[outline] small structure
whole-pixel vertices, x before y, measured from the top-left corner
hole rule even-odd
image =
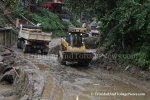
[[[10,47],[11,46],[16,42],[17,38],[17,33],[12,30],[12,27],[0,27],[0,45],[3,46]]]
[[[56,13],[60,13],[62,10],[62,4],[63,6],[62,1],[63,0],[45,0],[47,1],[43,0],[44,1],[40,3],[40,6],[46,8],[50,11]]]
[[[100,26],[96,25],[90,25],[90,31],[91,29],[90,34],[90,36],[96,36],[100,35],[100,31],[99,30]]]

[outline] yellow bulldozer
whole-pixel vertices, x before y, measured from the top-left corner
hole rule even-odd
[[[76,63],[80,64],[84,66],[88,66],[94,55],[93,53],[87,51],[87,50],[84,44],[83,39],[84,41],[83,37],[83,33],[85,33],[84,31],[86,30],[82,28],[71,28],[68,32],[66,36],[61,38],[61,41],[60,50],[58,54],[58,60],[60,63],[65,65],[67,61],[68,62],[78,62]]]
[[[80,33],[82,33],[82,37],[88,37],[89,36],[88,32],[89,34],[89,28],[88,24],[84,23],[82,25],[77,28],[69,28],[69,32],[75,31],[76,30],[80,30]]]

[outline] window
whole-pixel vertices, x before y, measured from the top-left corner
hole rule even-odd
[[[80,33],[74,33],[73,35],[73,33],[67,37],[67,42],[68,42],[70,46],[75,47],[79,47],[83,45],[82,42],[82,37]]]

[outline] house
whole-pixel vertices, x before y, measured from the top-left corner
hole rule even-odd
[[[39,6],[46,8],[50,11],[56,13],[61,13],[62,11],[62,4],[63,6],[62,0],[42,0],[42,2],[38,4],[41,5]]]
[[[90,28],[91,32],[90,30],[90,36],[96,36],[100,35],[100,31],[99,30],[100,26],[92,24],[91,26],[90,24]]]

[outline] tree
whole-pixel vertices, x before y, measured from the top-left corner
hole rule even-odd
[[[102,34],[99,42],[100,46],[104,47],[104,51],[110,50],[111,48],[115,48],[119,50],[119,52],[124,51],[124,53],[132,53],[138,56],[138,59],[133,63],[144,68],[148,68],[149,65],[150,67],[150,61],[149,63],[150,58],[149,54],[150,50],[150,44],[149,46],[150,38],[150,0],[87,0],[86,2],[83,0],[84,2],[84,7],[81,2],[82,1],[76,0],[75,2],[71,0],[65,0],[68,4],[70,9],[73,11],[79,10],[77,9],[82,9],[82,11],[89,9],[90,9],[89,12],[91,16],[96,18],[97,20],[102,22],[101,30]],[[77,7],[75,6],[80,5]]]

